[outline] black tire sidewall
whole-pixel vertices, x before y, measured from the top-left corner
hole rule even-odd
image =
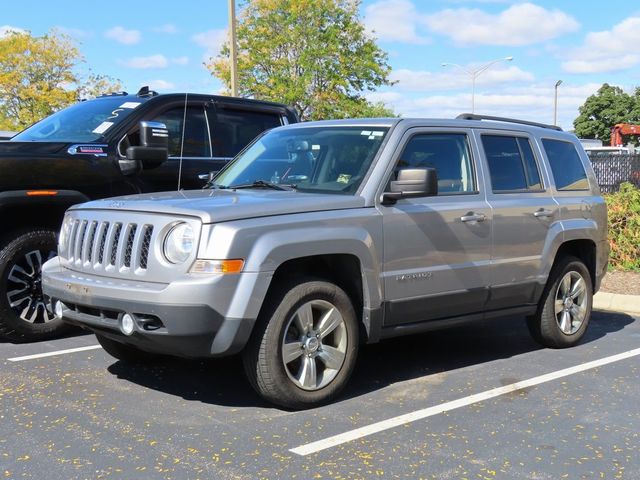
[[[355,312],[351,301],[346,293],[339,287],[326,281],[306,279],[290,283],[288,287],[281,289],[279,295],[275,295],[261,314],[256,327],[254,344],[249,346],[249,351],[245,358],[245,368],[262,370],[252,383],[261,395],[271,402],[289,408],[310,408],[326,403],[335,397],[345,386],[355,366],[358,351],[359,329]],[[304,390],[296,385],[288,376],[282,359],[282,342],[288,322],[297,309],[305,303],[315,299],[328,301],[340,311],[345,323],[347,334],[347,347],[344,363],[335,378],[327,385],[319,390],[311,391]],[[248,372],[251,378],[253,372]]]
[[[57,235],[55,231],[43,228],[18,231],[11,235],[9,240],[0,251],[0,335],[14,341],[30,341],[47,339],[67,331],[71,328],[60,319],[54,319],[45,323],[33,324],[21,319],[10,306],[7,296],[7,283],[10,272],[14,264],[27,253],[33,250],[56,251],[57,245]]]
[[[534,321],[538,322],[537,328],[539,336],[539,340],[546,346],[554,348],[564,348],[573,346],[580,342],[585,333],[589,323],[590,319],[593,301],[593,289],[591,276],[587,268],[582,261],[575,257],[567,257],[555,267],[552,273],[552,280],[544,291],[542,308]],[[565,275],[571,271],[575,271],[581,275],[585,282],[585,287],[587,291],[587,302],[585,319],[579,329],[574,333],[570,335],[563,333],[558,324],[555,313],[555,297],[560,282]]]

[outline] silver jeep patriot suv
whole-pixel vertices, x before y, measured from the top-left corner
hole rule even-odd
[[[152,360],[155,353],[186,357],[212,357],[242,353],[247,376],[258,393],[271,402],[291,408],[303,408],[329,401],[345,386],[353,369],[360,344],[399,335],[416,334],[455,323],[497,317],[526,318],[533,337],[544,346],[559,348],[579,343],[589,323],[593,293],[597,291],[607,266],[606,209],[586,154],[575,137],[554,127],[516,120],[464,114],[453,120],[389,119],[312,122],[279,127],[259,137],[214,178],[209,189],[132,196],[86,203],[68,210],[59,237],[59,256],[44,264],[44,288],[58,317],[93,331],[106,351],[122,361]]]

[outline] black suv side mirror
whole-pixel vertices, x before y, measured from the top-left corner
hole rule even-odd
[[[418,168],[408,168],[399,170],[398,175],[396,180],[390,182],[390,191],[382,193],[381,203],[386,205],[393,204],[398,200],[402,198],[410,198],[432,196],[438,195],[438,185],[436,169],[431,167],[420,167]]]
[[[169,135],[165,124],[158,122],[140,121],[140,146],[132,146],[127,148],[126,153],[127,160],[132,160],[139,161],[142,165],[144,169],[156,168],[166,161],[168,157],[168,139]]]

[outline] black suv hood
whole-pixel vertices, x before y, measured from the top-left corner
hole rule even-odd
[[[71,143],[53,142],[31,142],[9,141],[0,142],[0,155],[4,156],[31,155],[37,155],[56,154],[64,150]]]

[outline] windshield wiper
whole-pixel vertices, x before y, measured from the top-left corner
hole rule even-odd
[[[234,190],[238,189],[259,188],[266,188],[275,190],[284,191],[295,189],[297,185],[291,184],[277,184],[269,182],[262,180],[256,180],[251,183],[221,187],[219,188],[226,188]]]

